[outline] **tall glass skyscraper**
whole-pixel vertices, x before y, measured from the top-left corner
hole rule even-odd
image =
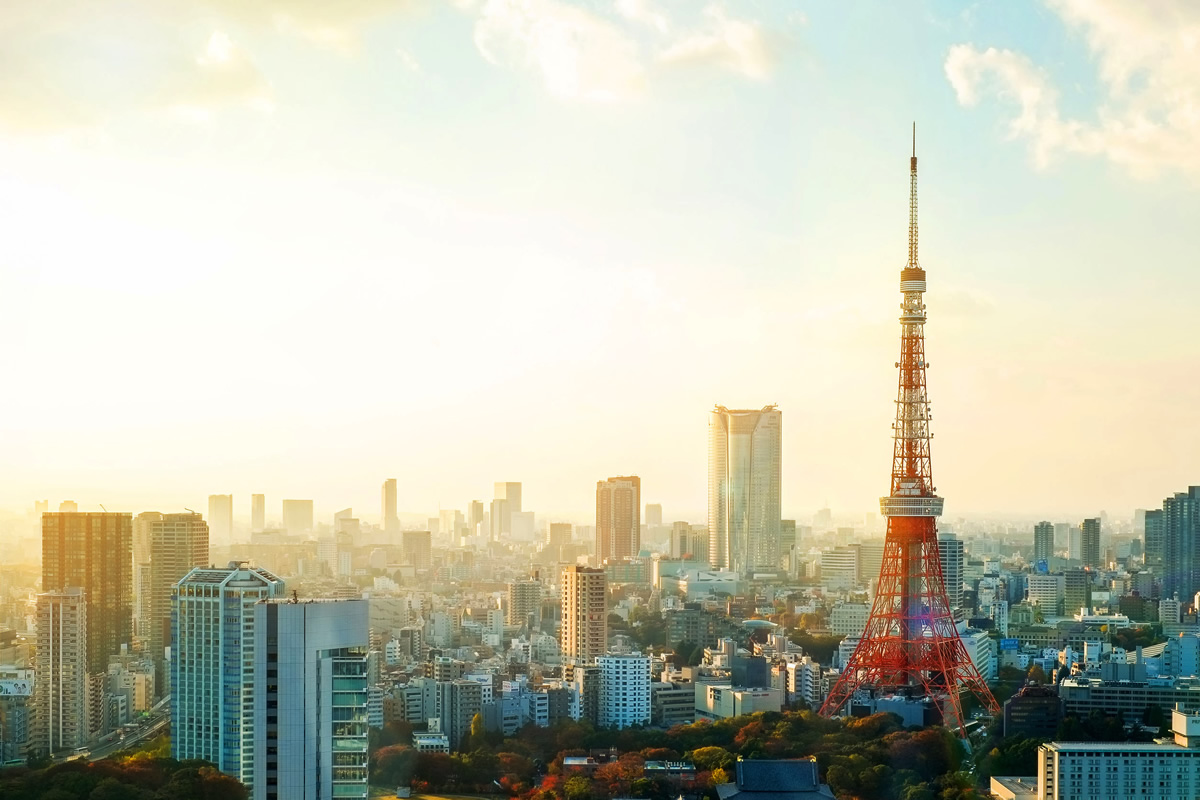
[[[709,485],[708,490],[709,560],[713,568],[730,570],[746,575],[757,571],[774,572],[779,569],[781,521],[781,412],[772,404],[760,410],[732,410],[717,405],[710,414],[709,427]]]
[[[221,771],[253,786],[255,755],[255,604],[284,592],[284,582],[266,570],[235,562],[224,568],[194,568],[177,583],[172,596],[172,647],[171,670],[172,700],[171,740],[173,757],[180,759],[201,759],[214,763]]]

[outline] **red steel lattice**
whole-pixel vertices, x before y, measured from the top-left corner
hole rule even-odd
[[[957,629],[945,588],[937,536],[936,519],[941,513],[944,500],[936,495],[932,477],[924,337],[926,272],[919,265],[917,250],[917,166],[914,125],[914,149],[910,164],[910,209],[907,265],[901,271],[901,358],[894,430],[894,451],[890,495],[881,499],[881,512],[887,516],[887,533],[875,600],[862,637],[820,712],[824,716],[836,715],[856,693],[929,698],[940,709],[943,725],[965,732],[960,694],[971,691],[992,714],[1001,710],[965,648]]]

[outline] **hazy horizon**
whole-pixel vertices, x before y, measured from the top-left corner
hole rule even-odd
[[[1181,31],[1200,31],[1200,7],[1085,3],[858,5],[620,1],[611,7],[542,0],[211,3],[65,4],[0,9],[0,46],[15,80],[0,88],[0,360],[9,382],[1,413],[0,506],[21,514],[42,498],[131,511],[206,508],[208,494],[234,493],[236,520],[248,516],[250,493],[266,493],[270,520],[284,498],[314,498],[319,522],[343,506],[375,522],[382,480],[397,477],[400,509],[422,514],[490,498],[494,481],[521,480],[526,510],[587,519],[598,479],[636,473],[667,521],[704,511],[708,411],[715,405],[783,410],[783,515],[873,512],[888,483],[898,350],[898,273],[905,260],[910,123],[917,120],[922,265],[926,268],[934,475],[950,522],[962,515],[1130,514],[1200,481],[1200,380],[1196,380],[1200,157],[1195,147],[1200,62]]]

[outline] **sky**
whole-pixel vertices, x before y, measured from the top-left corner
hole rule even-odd
[[[207,494],[234,493],[238,518],[249,516],[249,493],[266,492],[270,519],[285,496],[315,498],[319,516],[350,505],[367,522],[379,517],[379,483],[397,477],[401,510],[428,514],[490,497],[493,481],[523,481],[525,508],[586,522],[599,478],[636,473],[667,519],[704,519],[708,409],[779,404],[784,416],[783,513],[872,511],[887,488],[898,349],[898,270],[905,263],[910,126],[917,121],[922,265],[927,268],[934,474],[948,514],[1128,515],[1200,480],[1198,258],[1200,247],[1200,6],[1186,1],[1140,4],[1112,1],[829,3],[794,0],[189,0],[9,0],[0,5],[0,368],[0,506],[20,512],[41,498],[125,510],[204,508]]]

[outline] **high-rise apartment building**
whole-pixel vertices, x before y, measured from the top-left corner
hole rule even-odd
[[[1192,486],[1185,492],[1177,493],[1163,501],[1160,522],[1163,558],[1163,595],[1190,598],[1200,591],[1200,486]],[[1149,529],[1151,515],[1147,513],[1147,524]]]
[[[1073,616],[1081,613],[1087,613],[1091,606],[1091,577],[1089,571],[1082,569],[1069,569],[1064,574],[1064,589],[1063,612],[1065,616]]]
[[[208,520],[211,539],[218,544],[225,545],[232,543],[233,535],[233,495],[210,495],[208,499]]]
[[[265,530],[266,526],[265,509],[265,494],[251,494],[251,531],[256,533]]]
[[[494,496],[490,509],[491,536],[493,540],[509,536],[512,532],[512,514],[522,513],[522,484],[518,482],[495,482],[494,487]]]
[[[284,499],[282,503],[283,526],[289,536],[301,536],[312,532],[314,519],[313,512],[313,501],[301,499]]]
[[[963,591],[964,549],[963,543],[953,532],[939,532],[937,535],[939,554],[947,597],[952,611],[961,608]]]
[[[540,615],[541,603],[543,595],[543,587],[539,580],[532,579],[509,583],[508,592],[507,623],[513,625],[526,625],[532,621],[535,625]]]
[[[663,524],[662,508],[662,504],[651,504],[647,503],[645,506],[644,522],[648,528],[658,527]]]
[[[472,720],[476,715],[482,713],[484,688],[481,684],[473,680],[462,678],[436,682],[436,707],[442,733],[446,734],[451,750],[460,750],[464,737],[469,733]]]
[[[367,799],[368,699],[368,606],[367,600],[305,601],[272,599],[254,605],[253,776],[249,783],[253,800],[323,800],[327,798]]]
[[[640,504],[641,490],[640,478],[636,476],[610,478],[596,483],[596,556],[601,564],[610,559],[627,559],[636,556],[640,552],[641,508]]]
[[[1102,568],[1100,539],[1101,535],[1101,518],[1084,519],[1080,526],[1081,548],[1080,557],[1085,567],[1096,569]]]
[[[1164,518],[1162,509],[1146,510],[1144,521],[1144,564],[1166,580],[1167,576],[1163,573],[1164,559]]]
[[[743,574],[777,570],[780,558],[781,438],[781,412],[774,405],[758,410],[732,410],[718,405],[709,415],[709,480],[708,489],[709,561],[714,568],[731,570]]]
[[[547,545],[551,548],[560,548],[571,543],[573,536],[573,527],[571,523],[549,523],[548,528]]]
[[[651,717],[651,659],[647,656],[636,654],[611,654],[602,656],[597,659],[600,675],[599,702],[599,727],[617,729],[649,725]]]
[[[403,555],[406,563],[423,570],[430,569],[432,565],[432,552],[431,533],[427,531],[402,531],[402,543]]]
[[[1030,603],[1040,607],[1043,615],[1047,617],[1060,615],[1064,613],[1065,590],[1065,576],[1061,574],[1035,574],[1028,575],[1028,598]]]
[[[132,575],[133,603],[133,635],[140,643],[145,644],[150,633],[151,619],[150,607],[152,590],[151,581],[151,529],[154,523],[162,519],[162,514],[158,512],[141,512],[133,519],[132,534],[132,550],[133,554]]]
[[[1054,553],[1054,525],[1048,521],[1041,521],[1034,526],[1034,548],[1033,559],[1034,563],[1043,562],[1049,563]]]
[[[560,640],[562,659],[580,663],[590,663],[607,652],[607,582],[605,570],[597,568],[589,568],[576,565],[563,569],[560,588],[561,602]]]
[[[92,684],[87,666],[88,608],[85,591],[77,586],[39,594],[37,598],[37,641],[34,687],[34,716],[30,746],[33,753],[47,755],[84,746],[89,740],[93,726],[90,696]]]
[[[209,565],[209,527],[199,513],[183,513],[159,514],[150,524],[151,547],[149,600],[147,607],[149,617],[145,625],[148,656],[155,662],[157,685],[161,687],[167,677],[165,673],[164,650],[171,642],[172,595],[175,584],[194,568]]]
[[[107,672],[109,657],[119,653],[122,645],[132,645],[133,591],[132,568],[132,515],[128,513],[61,512],[44,514],[42,518],[42,589],[47,592],[61,591],[70,587],[82,588],[87,606],[87,673],[100,674]]]
[[[284,582],[264,569],[236,563],[223,568],[195,568],[178,583],[173,593],[171,682],[172,696],[171,745],[175,759],[203,759],[249,786],[254,786],[256,744],[266,743],[255,723],[256,618],[255,607],[258,602],[283,594]]]
[[[389,478],[382,483],[381,494],[381,517],[383,530],[388,533],[394,533],[400,531],[397,506],[397,479]]]

